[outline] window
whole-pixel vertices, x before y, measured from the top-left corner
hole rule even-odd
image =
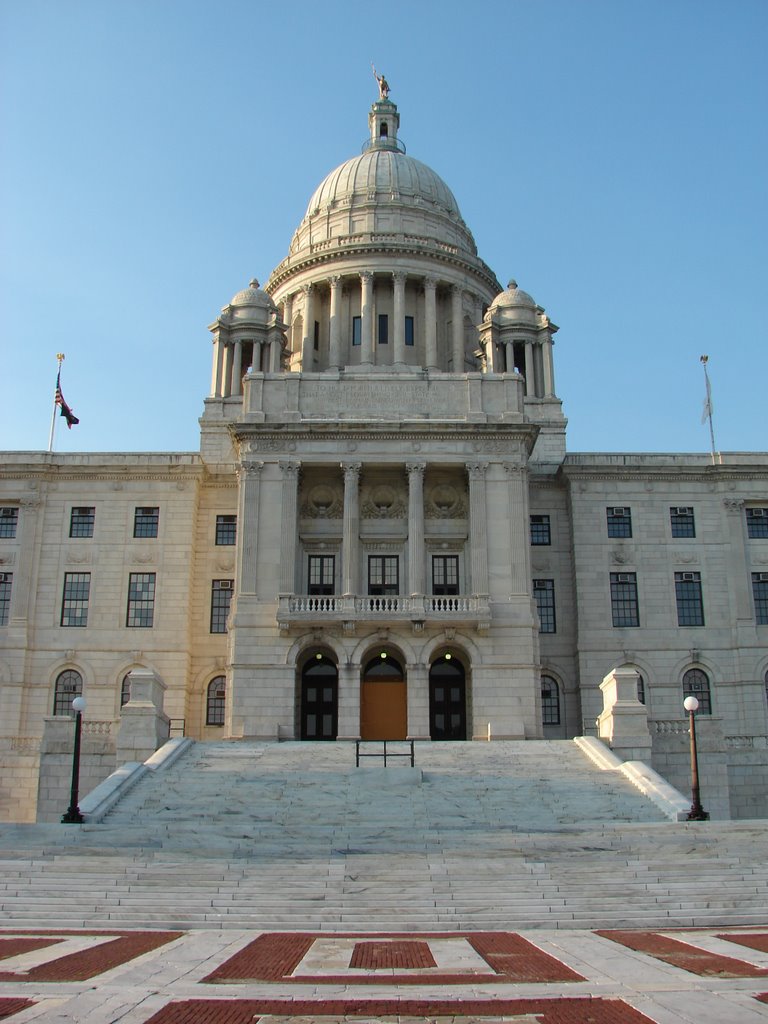
[[[671,534],[673,538],[691,538],[695,537],[695,528],[694,511],[692,507],[679,507],[670,507]]]
[[[220,546],[233,546],[236,542],[237,515],[216,515],[215,545]]]
[[[646,704],[646,691],[644,677],[638,673],[637,682],[637,698],[638,702],[644,705]]]
[[[533,595],[536,602],[540,624],[539,629],[540,633],[556,633],[554,580],[548,579],[534,579],[533,584]]]
[[[73,716],[72,703],[73,699],[82,694],[82,678],[79,672],[70,669],[60,673],[56,680],[54,697],[53,716]]]
[[[556,681],[552,677],[546,676],[541,676],[541,685],[542,725],[560,725],[560,705],[559,688]]]
[[[695,696],[699,702],[698,714],[711,715],[711,698],[709,678],[705,672],[699,669],[691,669],[685,672],[682,683],[683,693],[683,699],[689,696]]]
[[[530,515],[530,542],[532,546],[545,545],[551,545],[550,515]]]
[[[610,507],[606,508],[608,538],[632,538],[631,509],[627,507]]]
[[[156,577],[156,573],[131,573],[129,579],[129,588],[126,623],[126,627],[141,627],[148,628],[153,626]]]
[[[130,701],[131,690],[130,681],[130,673],[127,673],[123,678],[121,686],[120,703],[121,708]]]
[[[158,536],[159,514],[159,507],[137,507],[135,511],[133,536],[136,538],[155,538]]]
[[[369,582],[368,591],[370,595],[397,595],[399,591],[398,556],[369,556],[368,563],[368,578]]]
[[[65,627],[87,627],[88,608],[91,573],[65,573],[60,624]]]
[[[209,684],[207,690],[207,698],[206,725],[223,726],[225,722],[226,684],[224,675],[213,678]]]
[[[72,538],[89,538],[93,537],[95,517],[95,507],[73,507],[71,510],[71,515],[69,536]]]
[[[405,337],[405,345],[412,348],[415,344],[414,316],[406,316],[404,329]]]
[[[388,314],[378,314],[378,344],[388,344]]]
[[[2,507],[0,510],[0,538],[8,538],[12,539],[16,537],[18,521],[18,508],[12,507]]]
[[[432,591],[434,595],[455,595],[459,593],[458,561],[458,555],[451,555],[447,556],[432,556]]]
[[[353,316],[352,321],[352,342],[353,346],[360,346],[362,337],[362,321],[360,316]]]
[[[212,580],[210,627],[210,633],[227,633],[227,621],[229,614],[234,582],[230,579]]]
[[[704,626],[704,617],[700,572],[675,572],[675,587],[678,621],[678,626]]]
[[[636,573],[610,573],[610,582],[612,622],[614,627],[639,627],[639,616],[637,586]]]
[[[0,626],[6,626],[9,622],[13,573],[0,573]]]
[[[768,508],[763,507],[759,508],[747,508],[746,513],[747,531],[749,539],[761,539],[768,538]]]
[[[752,573],[752,584],[755,609],[756,624],[768,624],[768,573],[764,572]]]
[[[311,555],[308,561],[308,591],[310,595],[331,595],[335,593],[335,557],[328,555]]]

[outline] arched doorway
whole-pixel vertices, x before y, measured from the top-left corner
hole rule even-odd
[[[434,740],[467,740],[466,689],[466,679],[464,667],[458,659],[449,652],[431,663],[429,677],[429,704],[430,738]]]
[[[405,675],[401,664],[389,652],[383,651],[365,665],[362,681],[360,730],[362,740],[404,740],[407,734],[407,696]]]
[[[338,672],[336,664],[323,654],[317,653],[305,662],[301,675],[300,716],[300,739],[305,740],[335,740],[337,736],[338,698]]]

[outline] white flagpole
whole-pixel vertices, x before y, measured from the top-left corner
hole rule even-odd
[[[49,438],[48,452],[51,453],[53,450],[54,437],[56,420],[57,405],[55,392]],[[58,368],[57,375],[57,382],[60,382],[60,371],[62,363],[65,358],[64,353],[57,353]]]
[[[711,456],[713,464],[721,463],[721,457],[716,448],[715,437],[713,423],[713,412],[711,387],[707,369],[708,355],[701,355],[700,360],[703,367],[705,377],[706,395],[704,406],[704,413],[702,422],[708,419],[711,443]]]

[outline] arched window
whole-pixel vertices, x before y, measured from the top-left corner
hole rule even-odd
[[[121,688],[120,705],[121,709],[130,699],[130,672],[123,677]]]
[[[82,693],[82,678],[79,672],[69,669],[62,672],[56,679],[53,714],[57,716],[69,716],[73,714],[71,705],[73,699]]]
[[[764,685],[766,697],[767,702],[768,700],[768,671],[766,671],[764,678]]]
[[[541,681],[542,725],[560,725],[560,701],[559,688],[557,683],[551,676],[542,676]]]
[[[226,682],[225,677],[223,675],[215,677],[208,685],[207,692],[207,704],[206,725],[219,726],[223,726],[225,722]]]
[[[646,693],[644,677],[638,673],[637,682],[637,699],[641,704],[645,705],[646,701]]]
[[[711,715],[711,703],[710,682],[706,673],[700,669],[691,669],[685,672],[682,682],[683,698],[690,696],[696,697],[699,702],[698,713]]]

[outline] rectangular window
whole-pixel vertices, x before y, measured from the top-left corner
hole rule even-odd
[[[319,351],[320,329],[320,325],[318,321],[314,321],[313,341],[313,345],[314,351]]]
[[[0,510],[0,538],[8,538],[12,539],[16,537],[18,521],[18,508],[12,507],[2,507]]]
[[[541,633],[556,633],[554,580],[549,579],[534,579],[533,584],[533,595],[537,605]]]
[[[761,539],[768,538],[768,508],[747,508],[746,513],[747,531],[749,539]]]
[[[388,315],[384,314],[378,314],[378,344],[388,344]]]
[[[126,622],[126,627],[149,628],[153,626],[156,580],[156,573],[131,573],[129,579],[129,587]]]
[[[612,622],[614,627],[639,627],[639,612],[636,573],[610,573],[610,582]]]
[[[0,573],[0,626],[6,626],[9,620],[10,614],[11,597],[13,574],[8,572],[4,573]]]
[[[398,556],[369,556],[368,563],[368,591],[370,595],[398,595],[399,588]]]
[[[701,578],[699,572],[675,572],[675,587],[678,621],[678,626],[704,626],[704,620]]]
[[[87,627],[88,608],[91,573],[65,573],[60,624],[64,627]]]
[[[432,556],[432,591],[434,595],[459,595],[458,555],[453,555],[447,556]]]
[[[210,633],[227,633],[227,621],[229,614],[234,581],[230,579],[212,580],[210,627]]]
[[[216,515],[215,545],[220,546],[231,546],[236,544],[237,515]]]
[[[631,508],[626,507],[609,507],[606,509],[608,537],[613,538],[632,538]]]
[[[335,557],[326,555],[319,556],[311,555],[308,561],[308,591],[310,595],[331,595],[335,593]]]
[[[134,538],[156,538],[158,535],[159,517],[159,507],[135,507],[134,528],[133,534]]]
[[[695,528],[694,511],[692,507],[679,507],[670,507],[671,534],[673,538],[691,538],[695,537]]]
[[[543,545],[551,545],[551,540],[550,519],[550,515],[530,515],[530,542],[532,546]]]
[[[72,538],[90,538],[93,536],[95,519],[95,507],[73,507],[71,510],[71,515],[69,536]]]
[[[414,316],[405,316],[405,326],[404,330],[405,334],[405,345],[411,347],[415,345]]]
[[[362,337],[362,322],[360,316],[353,316],[352,321],[352,342],[353,346],[360,346]]]
[[[755,609],[756,624],[768,624],[768,573],[764,572],[752,573],[752,584]]]

